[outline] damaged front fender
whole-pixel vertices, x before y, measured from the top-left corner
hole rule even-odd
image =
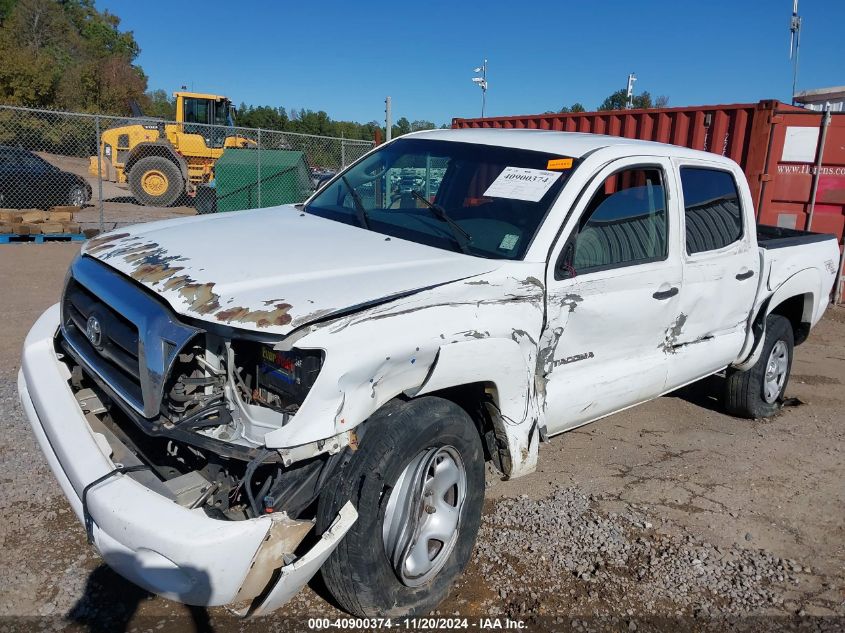
[[[532,471],[536,464],[537,440],[542,423],[536,376],[537,345],[543,321],[544,297],[542,285],[533,274],[535,265],[509,264],[496,272],[456,282],[307,328],[307,333],[297,338],[297,348],[325,350],[325,361],[318,378],[301,408],[287,425],[264,436],[268,449],[300,446],[337,437],[360,424],[394,397],[411,397],[471,383],[488,383],[494,386],[498,437],[506,439],[510,467],[506,475],[517,476]]]

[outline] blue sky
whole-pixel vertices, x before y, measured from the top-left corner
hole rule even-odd
[[[628,72],[637,73],[636,90],[668,95],[672,106],[759,101],[765,98],[790,99],[791,67],[788,57],[788,27],[792,0],[627,1],[575,2],[554,1],[414,2],[216,2],[189,3],[154,0],[97,0],[96,4],[122,17],[122,28],[133,30],[142,50],[139,61],[149,77],[149,86],[174,91],[184,84],[192,89],[227,94],[234,102],[325,110],[334,119],[366,121],[383,119],[384,96],[392,96],[394,118],[425,119],[441,124],[456,116],[480,116],[480,90],[471,83],[472,71],[486,55],[489,60],[488,116],[542,112],[580,101],[590,110],[625,83]],[[802,32],[799,90],[845,84],[845,0],[801,0]]]

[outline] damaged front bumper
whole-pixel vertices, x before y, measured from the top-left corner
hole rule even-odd
[[[18,381],[20,400],[39,444],[77,518],[85,524],[82,497],[86,486],[90,488],[85,496],[91,540],[107,564],[129,580],[151,592],[192,605],[217,606],[236,602],[253,601],[241,614],[264,615],[283,605],[313,576],[357,519],[357,511],[347,502],[331,526],[310,550],[292,561],[289,554],[311,528],[304,522],[291,520],[281,513],[242,521],[229,521],[210,518],[200,509],[189,509],[177,504],[136,481],[131,474],[118,474],[91,485],[121,466],[110,459],[113,449],[103,434],[93,431],[70,389],[68,368],[57,358],[53,340],[59,324],[59,305],[52,306],[39,318],[26,338]]]

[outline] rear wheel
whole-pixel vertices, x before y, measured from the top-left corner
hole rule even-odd
[[[788,381],[791,368],[794,344],[793,329],[789,320],[779,315],[768,315],[766,323],[765,339],[760,357],[753,367],[745,371],[729,370],[726,383],[725,404],[729,413],[740,417],[755,418],[771,417],[779,410]]]
[[[165,207],[174,204],[184,192],[185,186],[181,171],[172,161],[160,156],[151,156],[140,159],[132,168],[128,178],[131,191],[137,200],[147,206],[154,206]]]
[[[347,499],[353,501],[359,513],[358,520],[322,568],[324,582],[342,607],[351,613],[363,616],[401,616],[427,613],[442,600],[469,560],[480,523],[484,489],[484,462],[479,434],[466,412],[452,402],[436,397],[425,397],[392,405],[375,414],[368,422],[361,445],[348,464],[327,485],[318,504],[318,529],[325,530]]]

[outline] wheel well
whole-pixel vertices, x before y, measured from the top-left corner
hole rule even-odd
[[[788,319],[792,326],[795,346],[803,343],[807,338],[810,330],[813,301],[812,294],[808,293],[788,298],[773,308],[769,313],[779,315]]]
[[[505,473],[510,470],[510,458],[508,451],[507,440],[497,428],[494,422],[494,416],[499,409],[498,400],[498,394],[494,384],[489,382],[475,382],[443,389],[425,394],[443,398],[451,401],[462,408],[471,418],[480,436],[484,450],[485,461],[491,461],[500,472]]]
[[[183,159],[177,155],[171,146],[166,144],[145,143],[136,146],[133,150],[126,162],[125,170],[128,175],[135,163],[144,158],[152,156],[157,156],[165,158],[178,167],[186,181],[188,176],[187,165]]]

